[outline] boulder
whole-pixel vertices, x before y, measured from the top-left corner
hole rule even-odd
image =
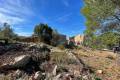
[[[31,51],[38,50],[38,49],[35,45],[31,45],[28,47],[28,51]]]
[[[97,70],[96,73],[98,74],[102,74],[104,72],[101,70]]]
[[[0,66],[0,73],[4,73],[9,70],[13,69],[13,66],[9,64],[4,64]]]
[[[57,75],[57,68],[58,66],[56,64],[52,72],[53,76]]]
[[[87,75],[84,75],[82,76],[83,80],[89,80]]]
[[[74,70],[74,75],[75,77],[79,77],[80,75],[80,71],[78,70]]]
[[[45,80],[45,74],[40,72],[41,71],[39,71],[35,73],[34,78],[36,80]]]
[[[45,52],[49,53],[50,51],[50,49],[46,46],[48,45],[42,44],[37,44],[39,45],[35,44],[33,44],[27,47],[29,48],[26,50],[31,51],[38,52],[42,52],[47,53]]]
[[[70,74],[67,73],[63,75],[62,80],[72,80],[72,78]]]
[[[24,74],[24,72],[18,69],[14,74],[14,75],[16,78],[17,79],[23,76]]]
[[[27,55],[21,55],[23,56],[16,57],[14,61],[13,66],[17,68],[23,68],[30,62],[31,58],[31,56]]]
[[[52,79],[54,80],[60,80],[61,74],[59,74]]]

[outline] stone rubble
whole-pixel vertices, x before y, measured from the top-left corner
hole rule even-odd
[[[11,75],[12,80],[81,80],[81,69],[77,68],[78,67],[84,68],[83,67],[83,66],[79,61],[72,53],[73,52],[67,52],[70,57],[71,58],[75,59],[78,64],[81,65],[74,68],[72,68],[72,66],[69,67],[64,69],[62,72],[57,72],[60,71],[59,65],[54,63],[50,61],[50,59],[51,49],[53,53],[57,51],[57,49],[54,51],[52,47],[44,44],[39,44],[41,45],[35,44],[27,44],[23,43],[25,44],[14,45],[15,47],[16,48],[9,46],[6,51],[6,52],[2,54],[4,57],[2,57],[0,58],[5,60],[5,59],[5,55],[7,57],[9,55],[8,62],[6,58],[6,64],[4,64],[0,65],[0,76],[3,75],[1,76]],[[91,80],[88,77],[88,73],[87,75],[83,75],[83,80]],[[19,52],[19,50],[16,54],[17,48],[18,50],[19,48],[22,52]],[[14,54],[13,54],[14,52],[16,53]],[[13,60],[9,61],[11,59]],[[58,52],[60,51],[59,49]],[[2,49],[1,47],[0,49]],[[71,67],[72,69],[70,69]],[[10,52],[7,52],[8,51]]]

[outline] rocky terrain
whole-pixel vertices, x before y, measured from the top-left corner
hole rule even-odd
[[[120,69],[119,67],[120,63],[120,59],[118,54],[115,54],[111,52],[105,51],[94,51],[90,49],[82,48],[70,50],[71,49],[62,49],[62,50],[56,47],[54,47],[41,43],[36,44],[34,43],[18,43],[16,44],[11,44],[7,46],[1,45],[0,48],[0,80],[120,80]]]

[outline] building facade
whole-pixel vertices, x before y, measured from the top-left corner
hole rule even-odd
[[[78,35],[74,37],[75,45],[82,45],[84,40],[84,35]]]

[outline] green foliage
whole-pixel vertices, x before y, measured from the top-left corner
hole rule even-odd
[[[50,27],[46,24],[38,24],[40,25],[36,25],[34,29],[34,34],[38,36],[40,39],[42,41],[48,44],[50,44],[50,43],[52,39],[52,33],[53,31],[51,27]]]
[[[97,78],[94,79],[97,80],[101,80],[103,79]]]
[[[114,22],[115,19],[119,21],[120,21],[120,20],[117,14],[120,12],[116,12],[118,8],[119,9],[120,9],[120,5],[119,7],[120,1],[116,0],[84,0],[85,4],[85,5],[81,11],[83,13],[86,18],[86,29],[84,33],[85,34],[85,38],[84,45],[87,46],[91,47],[92,48],[106,48],[104,47],[110,48],[115,45],[119,42],[120,42],[119,39],[120,36],[118,35],[120,30],[118,25],[119,24]],[[109,22],[109,25],[106,26],[105,24],[103,27],[104,22]],[[117,36],[116,34],[117,32]],[[109,21],[110,20],[112,21]]]
[[[117,44],[120,36],[118,34],[111,32],[107,32],[103,34],[101,35],[100,36],[100,40],[104,43],[102,44],[106,44],[109,48]]]
[[[4,23],[2,28],[0,28],[0,38],[13,39],[15,39],[17,36],[14,32],[13,30],[8,23]]]
[[[104,33],[100,34],[102,35],[97,36],[95,35],[89,38],[87,42],[87,39],[85,43],[87,44],[85,45],[87,45],[94,49],[98,49],[105,48],[112,49],[113,46],[118,45],[120,36],[119,34],[112,32],[106,32]],[[90,39],[91,39],[91,40],[90,41]]]
[[[87,18],[91,18],[98,21],[102,21],[101,20],[113,15],[114,15],[114,11],[117,5],[114,3],[112,2],[115,1],[120,2],[116,0],[84,0],[85,2],[85,6],[82,11]]]

